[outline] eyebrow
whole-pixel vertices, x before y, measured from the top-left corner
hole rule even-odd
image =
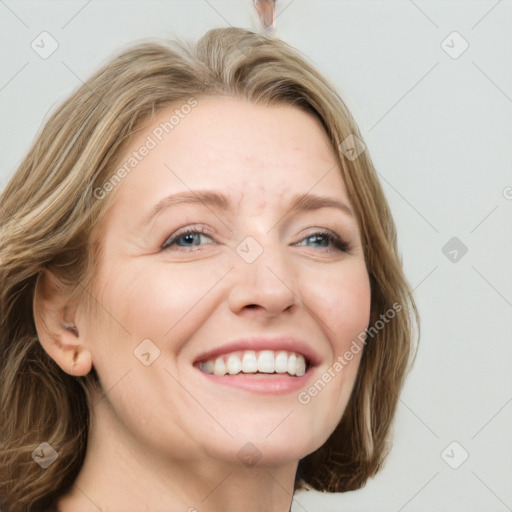
[[[306,193],[294,196],[290,204],[289,212],[313,210],[324,208],[336,208],[353,217],[352,209],[342,201],[336,198],[320,196],[313,194]]]
[[[200,203],[207,206],[216,207],[222,210],[229,210],[232,208],[228,199],[224,194],[207,191],[189,191],[168,196],[159,201],[151,211],[149,215],[148,220],[152,219],[163,211],[173,206],[181,204],[195,204]]]
[[[165,210],[176,205],[185,204],[202,204],[208,207],[216,207],[221,210],[228,211],[233,211],[233,206],[227,196],[221,193],[209,191],[187,191],[180,193],[171,195],[160,200],[151,211],[147,219],[149,221]],[[353,212],[351,208],[342,201],[336,198],[316,195],[308,193],[295,195],[292,199],[285,215],[299,211],[309,211],[324,208],[336,208],[353,217]]]

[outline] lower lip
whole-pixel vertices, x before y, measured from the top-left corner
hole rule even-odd
[[[248,374],[243,374],[219,376],[206,373],[198,369],[201,374],[211,382],[244,390],[255,393],[275,395],[284,394],[299,390],[305,386],[310,379],[314,368],[310,368],[305,374],[299,377],[295,376],[294,377],[283,374],[258,374],[254,375]]]

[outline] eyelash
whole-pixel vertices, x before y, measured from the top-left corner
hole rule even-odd
[[[180,238],[189,235],[200,234],[210,237],[207,230],[201,227],[197,227],[199,228],[188,229],[182,232],[177,232],[176,234],[172,235],[166,240],[162,246],[162,249],[171,250],[171,246]],[[186,249],[177,249],[180,250],[188,250]]]
[[[329,242],[334,248],[320,248],[326,252],[332,252],[336,250],[344,252],[350,252],[351,247],[349,243],[341,238],[333,232],[328,230],[319,230],[321,231],[316,231],[308,235],[293,245],[298,245],[309,238],[318,237],[326,237]],[[189,235],[204,235],[211,239],[207,230],[201,227],[198,227],[174,234],[167,239],[162,246],[162,250],[173,250],[172,247],[179,238]],[[201,246],[192,246],[192,249],[184,247],[175,250],[183,251],[198,250],[195,248]],[[214,242],[212,243],[216,245],[218,243]]]
[[[320,230],[312,233],[303,238],[301,242],[309,238],[316,237],[325,237],[334,248],[334,250],[339,250],[343,252],[349,252],[351,247],[349,243],[341,238],[333,232],[328,230]],[[332,252],[333,249],[326,248],[321,248],[327,252]]]

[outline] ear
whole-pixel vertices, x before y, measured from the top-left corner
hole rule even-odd
[[[33,301],[34,319],[39,340],[44,349],[63,371],[73,376],[83,376],[88,374],[92,367],[92,357],[80,334],[80,326],[75,324],[76,308],[70,304],[68,295],[65,288],[55,275],[47,270],[40,272],[36,282]]]

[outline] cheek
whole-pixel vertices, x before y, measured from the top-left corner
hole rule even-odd
[[[368,275],[364,264],[347,264],[337,273],[328,268],[324,274],[317,272],[307,294],[308,300],[306,304],[317,320],[316,323],[323,332],[329,343],[330,355],[318,370],[317,378],[297,396],[299,403],[304,406],[310,418],[314,418],[314,422],[310,427],[318,443],[326,441],[328,437],[335,429],[344,413],[352,392],[356,378],[362,353],[362,345],[357,337],[367,329],[370,316],[371,294]]]
[[[303,296],[308,297],[307,304],[319,319],[319,323],[330,342],[334,358],[345,352],[351,344],[360,334],[364,333],[369,324],[371,300],[371,292],[368,274],[364,263],[358,262],[346,265],[338,272],[334,272],[330,269],[316,274],[314,279],[310,281],[315,284],[308,287],[308,292]]]
[[[154,263],[149,265],[133,266],[127,273],[119,272],[112,279],[106,278],[104,283],[109,283],[100,291],[103,302],[112,306],[120,321],[127,326],[145,326],[156,332],[160,337],[197,304],[204,297],[215,282],[215,273],[210,268],[200,269],[173,268],[162,263]]]
[[[215,287],[229,268],[222,265],[213,266],[208,262],[198,262],[198,264],[185,266],[178,268],[174,265],[157,264],[141,273],[141,278],[136,280],[127,292],[129,296],[138,295],[141,305],[137,312],[132,311],[132,325],[134,316],[139,317],[143,325],[151,325],[160,337],[177,335],[189,326],[193,326],[204,313],[204,307],[209,312],[208,305],[215,294]]]
[[[141,265],[137,268],[131,268],[129,273],[119,272],[103,282],[109,285],[102,286],[101,295],[102,304],[112,315],[104,315],[106,328],[99,334],[104,337],[104,333],[108,330],[110,343],[117,346],[117,358],[124,358],[129,365],[134,358],[133,351],[144,339],[150,339],[161,351],[161,363],[172,353],[178,353],[197,329],[211,315],[216,303],[216,286],[230,267],[218,264],[214,267],[205,261],[179,268],[175,265],[167,265],[161,262]],[[131,275],[127,280],[125,275]]]

